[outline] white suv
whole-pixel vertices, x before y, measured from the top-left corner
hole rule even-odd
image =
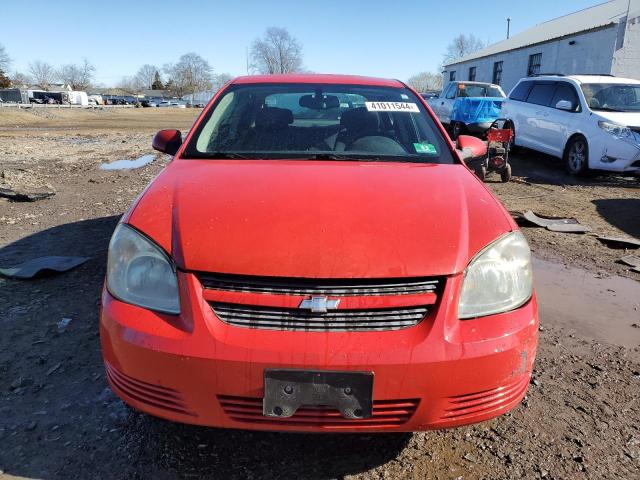
[[[502,116],[512,121],[515,133],[514,144],[563,158],[568,171],[573,174],[580,174],[590,169],[640,173],[640,81],[601,75],[578,75],[572,76],[546,75],[521,79],[511,91],[508,98],[502,105]]]

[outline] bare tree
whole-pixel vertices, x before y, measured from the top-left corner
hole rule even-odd
[[[7,72],[9,67],[11,63],[11,59],[6,51],[5,47],[1,44],[0,45],[0,71],[2,71]]]
[[[218,90],[225,84],[229,81],[233,79],[233,76],[227,73],[222,73],[220,74],[214,75],[212,85],[212,90],[216,91]]]
[[[472,34],[467,35],[463,34],[458,34],[449,44],[443,57],[443,64],[446,65],[454,62],[465,56],[470,54],[485,47],[484,42],[476,37]]]
[[[152,89],[152,85],[153,85],[156,78],[155,77],[159,70],[157,66],[148,64],[144,64],[146,65],[141,66],[135,76],[138,83],[145,89]]]
[[[263,74],[281,74],[301,71],[303,59],[302,47],[299,41],[290,35],[288,31],[283,28],[271,27],[266,30],[264,37],[254,40],[251,49],[251,54],[252,68]]]
[[[6,76],[2,70],[0,70],[0,88],[7,88],[11,85],[11,81],[9,77]]]
[[[19,72],[16,71],[11,77],[10,76],[12,85],[16,87],[20,87],[25,85],[29,85],[31,82],[31,78],[26,74]]]
[[[421,72],[415,75],[414,75],[407,80],[407,83],[417,91],[419,92],[423,92],[436,90],[440,90],[442,87],[442,75],[429,72]]]
[[[167,84],[171,84],[173,89],[178,96],[182,96],[186,94],[192,94],[199,91],[210,89],[212,84],[212,69],[207,61],[195,53],[188,53],[181,56],[176,64],[169,64],[164,66],[165,72],[169,78]]]
[[[134,76],[125,76],[117,83],[116,88],[117,88],[131,95],[136,94],[142,89],[140,83],[139,85],[138,79]]]
[[[34,83],[44,90],[48,89],[50,84],[56,77],[56,73],[53,67],[49,64],[40,60],[37,60],[29,64],[28,69]]]
[[[64,65],[58,70],[57,75],[60,81],[71,86],[73,90],[85,90],[90,87],[94,76],[95,68],[85,57],[82,64],[78,65],[74,64],[70,64]]]

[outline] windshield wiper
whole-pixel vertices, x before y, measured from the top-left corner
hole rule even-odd
[[[607,107],[592,107],[593,110],[603,111],[618,112],[624,112],[624,110],[615,109]]]
[[[249,159],[250,157],[241,154],[230,152],[216,151],[218,152],[206,152],[206,158],[217,159]]]
[[[326,153],[320,153],[316,154],[313,154],[309,156],[310,159],[325,160],[361,160],[355,158],[343,155],[338,154]]]

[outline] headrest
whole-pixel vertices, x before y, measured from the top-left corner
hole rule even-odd
[[[379,130],[379,118],[377,114],[373,112],[369,112],[365,107],[360,107],[348,110],[347,110],[342,113],[341,120],[340,122],[342,126],[351,131],[375,131]]]
[[[273,128],[284,127],[292,123],[293,123],[293,115],[292,110],[273,107],[264,107],[257,111],[255,123],[257,128]]]

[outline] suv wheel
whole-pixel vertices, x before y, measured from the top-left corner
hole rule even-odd
[[[581,135],[570,140],[565,150],[564,160],[566,169],[570,174],[577,175],[584,174],[588,169],[588,147],[586,139]]]

